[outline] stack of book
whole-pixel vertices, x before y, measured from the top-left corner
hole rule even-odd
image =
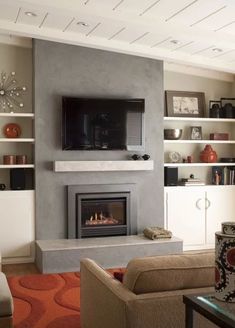
[[[205,185],[205,183],[199,179],[197,178],[182,178],[180,181],[180,185],[183,186],[201,186]]]
[[[220,167],[215,166],[213,167],[212,168],[212,184],[219,185],[235,185],[235,166],[230,166],[228,167],[224,166],[220,166]]]

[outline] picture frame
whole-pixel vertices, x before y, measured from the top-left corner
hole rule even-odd
[[[193,140],[201,140],[202,138],[202,127],[200,126],[194,126],[190,127],[190,139]]]
[[[205,93],[201,92],[179,91],[165,91],[165,96],[166,114],[167,116],[178,117],[204,117],[205,113]]]
[[[222,106],[221,100],[217,101],[218,100],[209,100],[209,109],[211,109],[213,105],[218,105],[220,109]]]

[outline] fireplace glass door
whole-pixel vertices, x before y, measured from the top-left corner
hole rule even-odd
[[[126,198],[117,198],[115,199],[98,199],[82,200],[82,227],[92,226],[115,225],[122,225],[126,224]]]
[[[97,197],[98,195],[79,197],[78,202],[79,200],[78,223],[78,234],[81,234],[81,237],[104,236],[123,235],[127,235],[129,229],[128,224],[128,220],[129,194],[121,195],[111,196],[104,195],[100,197]]]

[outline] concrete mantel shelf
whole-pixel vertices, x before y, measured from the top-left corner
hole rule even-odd
[[[150,171],[154,169],[154,160],[146,160],[148,161],[140,160],[135,161],[133,160],[117,160],[115,161],[54,161],[54,172],[90,172],[113,171]]]

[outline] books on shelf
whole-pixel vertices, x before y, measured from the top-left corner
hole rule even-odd
[[[205,182],[204,182],[197,178],[183,178],[181,179],[179,184],[182,186],[201,186],[205,185]]]
[[[212,184],[217,185],[235,185],[235,166],[228,166],[230,167],[222,166],[215,166],[213,167],[212,168]]]

